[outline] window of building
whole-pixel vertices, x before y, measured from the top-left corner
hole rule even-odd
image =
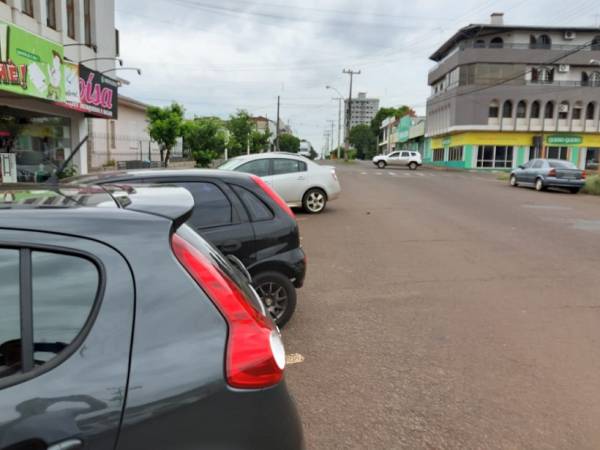
[[[22,0],[22,12],[27,15],[31,17],[35,16],[34,15],[34,11],[33,0]]]
[[[546,103],[545,108],[544,118],[547,119],[553,119],[554,117],[554,102],[550,102],[552,101]]]
[[[307,167],[306,163],[299,161],[291,159],[273,159],[273,175],[282,175],[287,174],[307,171]]]
[[[509,146],[479,146],[478,152],[477,167],[484,168],[508,168],[512,167],[513,161],[513,147]]]
[[[591,49],[593,50],[600,51],[600,35],[596,36],[595,36],[592,42]]]
[[[505,118],[512,118],[513,109],[513,105],[512,101],[508,100],[504,102],[503,106],[503,110],[502,117]]]
[[[253,193],[242,187],[234,185],[230,185],[231,187],[243,203],[253,222],[270,220],[274,217],[272,212],[266,204]]]
[[[583,107],[581,102],[576,102],[573,108],[572,117],[573,120],[580,120],[582,116],[582,111]]]
[[[586,120],[594,120],[595,116],[596,103],[588,103],[586,110]]]
[[[75,39],[75,0],[66,0],[67,24],[67,34],[71,39]]]
[[[598,170],[600,167],[600,148],[587,148],[586,169],[588,170]]]
[[[600,72],[595,71],[597,72],[592,72],[589,76],[589,85],[595,87],[599,87],[600,85]]]
[[[85,45],[89,46],[93,46],[92,35],[92,0],[83,0],[84,12],[84,41]]]
[[[270,176],[270,159],[260,159],[258,160],[250,161],[235,169],[235,171],[240,172],[253,174],[260,177]]]
[[[569,102],[565,101],[563,101],[559,106],[559,113],[558,118],[561,120],[566,120],[568,119],[570,107]]]
[[[498,118],[499,114],[499,105],[498,101],[494,100],[490,103],[489,110],[488,118]]]
[[[527,103],[523,100],[519,102],[517,106],[517,118],[526,118],[527,114]]]
[[[193,195],[195,206],[192,215],[189,220],[192,226],[199,228],[208,228],[229,225],[233,222],[233,213],[231,203],[227,197],[219,187],[212,183],[196,182],[183,182],[176,185],[186,188]]]
[[[530,35],[530,42],[529,47],[533,49],[536,48],[537,44],[537,39],[534,35]]]
[[[56,15],[56,4],[55,0],[46,0],[47,20],[47,25],[48,27],[56,30],[57,26]]]
[[[529,159],[530,161],[541,157],[541,148],[536,146],[531,146],[529,150]]]
[[[504,46],[504,42],[502,38],[500,37],[494,37],[490,42],[490,48],[501,48]]]
[[[19,340],[21,335],[20,326],[20,296],[19,273],[19,252],[16,250],[0,249],[0,379],[18,372],[21,368],[21,360]]]
[[[433,149],[433,161],[435,162],[439,162],[444,161],[444,148],[439,148],[437,149]]]
[[[462,161],[463,159],[463,148],[462,146],[459,146],[455,147],[450,147],[449,150],[449,161]]]
[[[547,158],[550,159],[555,159],[568,160],[568,147],[548,147],[547,154]]]
[[[484,48],[486,47],[486,43],[485,40],[481,39],[477,39],[474,44],[474,48]]]
[[[530,117],[533,119],[539,119],[540,115],[540,110],[541,110],[539,101],[535,101],[532,103]]]
[[[552,45],[552,41],[550,37],[549,36],[544,34],[544,35],[539,36],[536,48],[545,49],[550,49]]]
[[[588,72],[583,71],[581,74],[581,80],[582,86],[587,86],[589,83],[589,75],[586,73]]]

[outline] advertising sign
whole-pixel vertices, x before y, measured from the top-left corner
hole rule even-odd
[[[552,135],[547,137],[547,143],[550,145],[559,145],[563,146],[572,145],[577,145],[582,144],[583,140],[582,136],[576,135]]]
[[[64,55],[62,46],[58,44],[40,37],[13,25],[0,21],[0,90],[22,95],[60,102],[65,101],[65,91],[63,67]]]
[[[87,67],[83,65],[65,64],[66,92],[66,102],[62,105],[71,109],[86,113],[95,116],[103,118],[116,119],[118,116],[118,83],[117,81]]]

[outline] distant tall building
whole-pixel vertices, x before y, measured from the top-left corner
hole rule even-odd
[[[379,110],[379,99],[371,98],[367,98],[367,93],[359,93],[357,98],[352,98],[352,104],[350,122],[350,129],[358,125],[365,124],[369,125]],[[346,122],[347,124],[348,104],[348,100],[345,100]]]

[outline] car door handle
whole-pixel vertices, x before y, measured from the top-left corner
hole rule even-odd
[[[228,241],[218,246],[221,251],[225,253],[230,253],[235,252],[241,249],[242,245],[240,241]]]
[[[82,440],[76,439],[71,439],[49,446],[47,450],[77,450],[82,448],[83,444]]]

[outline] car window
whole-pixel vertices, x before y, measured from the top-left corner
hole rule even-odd
[[[13,374],[20,369],[20,354],[14,354],[18,347],[12,344],[20,339],[20,299],[19,276],[19,252],[16,250],[0,249],[0,378]]]
[[[533,165],[532,168],[537,169],[542,168],[544,166],[544,162],[541,160],[536,160]]]
[[[399,152],[395,152],[390,154],[387,156],[390,158],[397,158],[399,156]]]
[[[409,152],[402,152],[401,157],[404,158],[408,158],[410,156]]]
[[[560,169],[577,169],[577,168],[573,163],[566,161],[549,161],[549,165],[551,168]]]
[[[251,161],[244,164],[235,169],[235,171],[240,172],[253,174],[260,177],[270,176],[269,159],[260,159],[258,160]]]
[[[271,220],[274,216],[272,212],[266,204],[254,194],[245,188],[235,185],[231,185],[231,187],[241,200],[248,211],[252,221],[256,222],[259,221]]]
[[[532,167],[535,161],[536,160],[532,160],[528,161],[525,165],[524,163],[524,168],[527,169]]]
[[[202,182],[182,182],[176,184],[187,189],[192,195],[194,199],[195,205],[192,215],[188,221],[193,227],[200,228],[206,228],[229,225],[233,222],[233,208],[227,196],[219,187],[212,183]]]
[[[411,152],[411,156],[416,157],[417,155],[417,153],[413,152]]]
[[[292,173],[303,172],[307,170],[307,165],[303,162],[291,159],[273,159],[273,175],[280,175]]]
[[[37,364],[45,363],[52,359],[77,337],[83,328],[93,308],[99,285],[99,274],[97,268],[91,261],[75,256],[60,254],[34,251],[31,255],[32,265],[32,293],[34,346],[34,358]]]

